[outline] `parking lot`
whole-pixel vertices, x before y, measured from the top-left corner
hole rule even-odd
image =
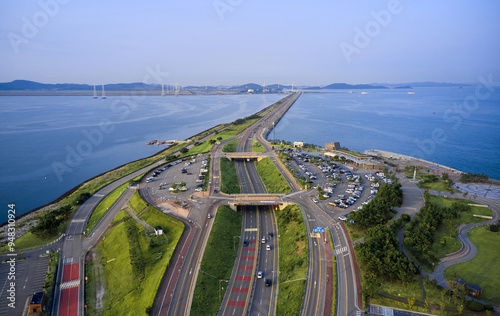
[[[177,200],[189,200],[194,192],[201,191],[203,186],[204,176],[208,170],[207,161],[207,154],[193,156],[165,164],[149,172],[146,176],[147,190],[151,197],[158,201]]]
[[[350,166],[338,164],[327,158],[311,154],[296,152],[291,153],[293,159],[289,164],[289,168],[295,170],[298,176],[302,176],[309,180],[313,187],[318,189],[318,194],[310,196],[311,200],[331,212],[334,218],[345,221],[348,213],[361,209],[363,205],[369,203],[375,196],[378,191],[378,185],[386,182],[392,182],[381,172],[376,172],[372,170],[357,169]]]

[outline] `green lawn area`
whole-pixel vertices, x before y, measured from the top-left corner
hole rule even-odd
[[[127,211],[123,210],[120,210],[117,215],[112,221],[110,225],[112,226],[116,224],[122,220],[128,215]]]
[[[382,285],[378,293],[382,294],[389,295],[393,297],[399,297],[406,300],[409,298],[415,298],[416,302],[422,302],[423,297],[423,293],[420,284],[420,275],[415,275],[414,279],[408,284],[399,283],[395,282],[387,282],[382,281]],[[375,297],[370,299],[370,303],[374,303],[377,304],[380,299],[379,297]]]
[[[125,228],[127,223],[123,222],[111,228],[97,247],[104,273],[104,283],[105,291],[103,299],[103,310],[98,312],[99,315],[146,315],[146,309],[152,305],[159,284],[170,259],[184,228],[182,223],[166,215],[152,207],[143,213],[142,220],[153,226],[162,226],[165,235],[156,237],[152,234],[146,234],[143,227],[132,219],[128,214],[122,213],[123,219],[127,218],[140,231],[138,243],[142,252],[145,265],[145,274],[142,280],[136,279],[133,273],[129,249],[129,242]]]
[[[265,186],[268,193],[285,193],[290,192],[290,187],[281,173],[274,164],[270,158],[265,158],[255,163],[256,167],[259,174]]]
[[[430,190],[445,191],[453,193],[460,193],[460,191],[452,188],[447,185],[444,181],[435,181],[437,182],[424,183],[420,185],[421,188]]]
[[[257,140],[253,140],[252,148],[252,152],[266,152],[266,150],[264,146],[259,142]]]
[[[221,158],[220,161],[221,183],[221,191],[228,194],[240,194],[240,188],[235,165],[232,161],[226,158]]]
[[[478,252],[477,256],[473,259],[469,261],[450,266],[445,271],[445,278],[450,282],[455,272],[457,278],[458,277],[463,279],[470,283],[480,286],[483,290],[483,294],[480,299],[490,302],[497,305],[500,305],[500,274],[500,252],[498,246],[500,243],[500,233],[493,233],[488,230],[489,226],[481,226],[469,231],[468,236],[471,241],[476,245]]]
[[[127,188],[129,185],[127,182],[113,191],[104,198],[98,205],[94,210],[87,224],[86,231],[87,234],[96,226],[101,219],[107,212],[110,207],[111,207]]]
[[[228,283],[220,280],[229,280],[236,256],[237,252],[237,247],[235,248],[234,243],[239,241],[239,238],[234,238],[234,236],[240,236],[241,232],[242,216],[225,205],[219,207],[207,244],[196,283],[191,310],[191,315],[216,315],[220,306],[219,293],[222,300]]]
[[[299,206],[293,205],[289,205],[285,209],[276,212],[278,230],[280,235],[279,242],[279,288],[277,300],[276,315],[300,315],[302,300],[304,294],[308,264],[308,245],[306,229]]]
[[[147,207],[147,203],[141,198],[138,191],[136,191],[132,196],[129,201],[128,203],[132,210],[135,214],[139,214],[142,211]]]
[[[239,139],[236,139],[232,141],[227,143],[227,144],[223,147],[222,152],[230,153],[228,152],[236,152],[237,145],[239,141]]]
[[[56,236],[48,238],[42,238],[35,235],[30,232],[28,232],[14,241],[15,245],[15,250],[17,251],[19,250],[28,248],[41,246],[54,240],[58,238],[60,236]],[[7,252],[9,251],[8,244],[0,249],[0,253]]]

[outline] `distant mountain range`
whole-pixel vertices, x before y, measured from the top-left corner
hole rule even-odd
[[[467,86],[468,84],[425,82],[414,82],[412,83],[390,84],[359,84],[335,83],[324,86],[294,86],[293,89],[314,90],[339,89],[347,90],[372,89],[411,89],[417,87],[446,87]],[[46,84],[25,80],[15,80],[11,82],[0,83],[0,91],[90,91],[94,89],[94,85],[65,83],[59,84]],[[265,86],[253,83],[249,83],[241,85],[229,87],[219,86],[187,86],[181,89],[186,90],[211,91],[224,90],[246,92],[251,89],[255,92],[262,92],[264,88],[269,91],[279,91],[292,89],[292,85],[287,85],[273,84]],[[108,84],[104,85],[105,91],[161,91],[161,84],[148,84],[136,82],[134,83],[126,83]],[[174,89],[174,85],[165,85],[165,89],[170,90]],[[101,85],[96,85],[96,89],[101,89]]]

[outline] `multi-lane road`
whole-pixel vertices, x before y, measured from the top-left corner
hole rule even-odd
[[[221,280],[221,286],[227,285],[220,309],[220,315],[275,315],[279,285],[277,228],[273,206],[247,206],[241,208],[243,215],[243,224],[237,257],[230,280]],[[152,315],[188,315],[200,265],[213,220],[207,217],[208,213],[215,214],[217,207],[235,198],[220,193],[220,172],[217,159],[222,156],[221,148],[231,139],[213,147],[211,152],[210,183],[208,195],[191,202],[191,211],[186,215],[174,214],[165,209],[144,182],[139,185],[139,192],[146,201],[183,222],[186,227],[159,288],[153,307]],[[347,249],[348,241],[342,228],[326,212],[310,201],[308,193],[301,191],[292,176],[278,160],[263,135],[268,133],[273,123],[279,120],[301,94],[297,93],[287,98],[257,122],[233,139],[238,139],[237,152],[251,152],[254,139],[260,142],[268,149],[266,155],[270,156],[292,188],[292,193],[280,199],[299,205],[305,219],[308,233],[309,265],[301,315],[322,315],[328,306],[327,289],[332,283],[327,274],[328,259],[324,235],[313,233],[314,226],[330,227],[336,248]],[[67,234],[62,249],[62,256],[57,284],[62,289],[56,293],[56,311],[60,315],[72,315],[76,309],[78,315],[83,315],[83,257],[88,248],[100,238],[117,210],[112,209],[84,242],[86,223],[93,210],[104,197],[120,185],[145,172],[144,168],[103,188],[81,206],[68,225]],[[337,260],[337,274],[339,278],[339,288],[345,286],[337,300],[339,315],[354,315],[356,311],[354,296],[357,290],[353,280],[352,258],[350,251],[342,251],[336,254]],[[252,161],[243,159],[236,162],[241,191],[245,195],[268,193]],[[132,193],[128,189],[116,204],[116,208],[130,197]],[[258,271],[262,271],[262,278],[258,278]],[[72,271],[69,277],[63,271]],[[78,298],[75,305],[75,292]],[[68,295],[73,297],[66,302]],[[163,164],[159,161],[155,166]],[[72,306],[71,312],[67,306]]]

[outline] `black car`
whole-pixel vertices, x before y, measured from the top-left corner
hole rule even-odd
[[[246,240],[243,241],[243,246],[248,246],[249,244],[250,243]]]
[[[265,279],[265,285],[266,287],[270,287],[271,285],[271,279]]]

